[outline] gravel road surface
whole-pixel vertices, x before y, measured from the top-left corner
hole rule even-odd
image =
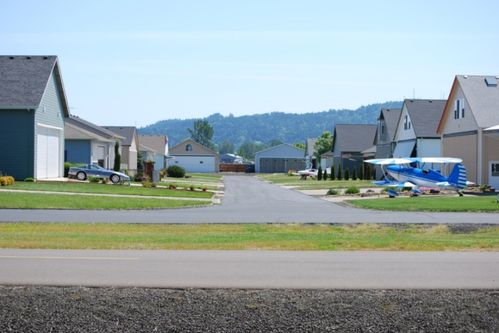
[[[349,332],[497,332],[499,328],[499,291],[465,290],[372,290],[351,291],[317,290],[259,290],[111,288],[59,287],[11,287],[0,287],[0,332],[330,332],[334,331]]]
[[[343,206],[306,195],[302,193],[275,185],[269,184],[251,176],[225,176],[225,194],[221,205],[208,207],[162,210],[128,210],[114,211],[96,210],[92,211],[72,210],[30,210],[6,209],[0,210],[0,222],[30,221],[37,222],[89,222],[112,223],[445,223],[449,224],[470,223],[499,224],[499,213],[446,213],[374,211]]]

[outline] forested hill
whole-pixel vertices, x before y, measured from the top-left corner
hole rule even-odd
[[[401,107],[402,102],[387,102],[362,106],[355,110],[349,110],[345,109],[301,114],[276,112],[243,116],[224,116],[220,114],[213,114],[206,118],[215,130],[213,140],[216,145],[224,141],[232,142],[237,148],[244,142],[260,142],[265,143],[275,140],[287,143],[304,142],[306,138],[316,138],[325,130],[332,131],[335,123],[375,123],[381,108],[390,108]],[[163,120],[139,129],[140,134],[160,134],[168,136],[170,147],[189,137],[188,128],[192,128],[195,119],[172,119],[170,120]]]

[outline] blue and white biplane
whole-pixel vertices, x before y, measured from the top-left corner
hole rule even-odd
[[[383,173],[383,180],[375,181],[374,184],[384,186],[399,188],[412,188],[412,194],[417,196],[422,192],[418,189],[422,187],[444,189],[456,190],[459,195],[462,196],[461,190],[472,183],[467,181],[466,169],[459,158],[439,157],[423,157],[419,158],[396,158],[374,159],[364,161],[374,165],[379,165]],[[448,176],[444,176],[442,172],[449,164],[455,164],[452,170]],[[399,195],[393,190],[389,190],[388,193],[391,197]],[[438,164],[438,168],[433,167]]]

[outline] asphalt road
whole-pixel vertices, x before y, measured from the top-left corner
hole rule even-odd
[[[0,222],[30,221],[37,222],[90,222],[113,223],[472,223],[499,224],[499,214],[493,213],[438,213],[416,212],[391,212],[367,210],[343,206],[305,195],[299,192],[263,182],[255,177],[247,176],[230,176],[225,176],[225,195],[222,201],[222,205],[199,208],[192,208],[161,210],[128,210],[114,211],[96,210],[92,211],[78,210],[34,210],[6,209],[0,210]]]
[[[0,249],[0,285],[33,285],[126,286],[175,288],[287,288],[310,289],[326,288],[343,289],[443,289],[459,288],[474,289],[499,289],[499,252],[384,252],[246,251],[185,251],[39,250]]]

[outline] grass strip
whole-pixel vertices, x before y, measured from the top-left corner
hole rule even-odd
[[[0,208],[33,209],[136,209],[159,208],[172,208],[208,205],[210,202],[203,201],[183,200],[152,198],[134,198],[124,197],[92,196],[72,195],[32,193],[0,192]]]
[[[355,200],[347,200],[346,202],[356,207],[381,210],[404,211],[418,211],[441,212],[499,212],[499,205],[496,200],[496,196],[482,196],[478,197],[468,196],[463,197],[423,197],[401,198],[390,198]]]
[[[258,175],[257,177],[264,180],[269,181],[275,184],[290,186],[296,186],[300,189],[318,189],[341,188],[347,188],[352,186],[361,187],[375,187],[370,180],[319,180],[310,179],[304,180],[300,180],[300,176],[289,176],[286,174],[264,174],[262,175]]]
[[[148,188],[131,186],[117,185],[111,185],[87,183],[50,182],[17,182],[13,185],[7,188],[13,190],[24,190],[43,191],[54,192],[87,193],[105,194],[128,195],[158,196],[171,197],[202,198],[212,198],[213,193],[209,192],[178,190],[172,190],[160,188]]]
[[[101,249],[208,250],[362,250],[398,250],[419,251],[480,250],[495,251],[499,250],[499,226],[473,226],[464,230],[456,230],[455,226],[439,225],[380,225],[370,224],[348,225],[256,224],[232,225],[222,224],[182,225],[98,224],[31,223],[2,223],[0,227],[0,248],[78,249]]]

